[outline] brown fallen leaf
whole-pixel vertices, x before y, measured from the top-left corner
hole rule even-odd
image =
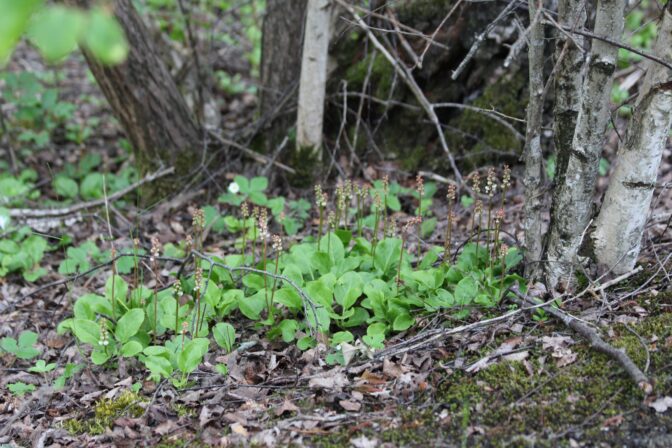
[[[613,416],[606,419],[602,424],[602,429],[604,430],[608,430],[609,428],[616,427],[620,426],[623,423],[624,419],[623,415],[619,414],[614,416]]]
[[[358,412],[361,408],[361,403],[356,402],[348,400],[342,400],[338,402],[340,406],[347,411],[356,412]]]
[[[282,404],[282,405],[278,407],[274,410],[274,414],[277,416],[283,415],[284,413],[299,412],[300,408],[294,404],[288,399],[286,398]]]
[[[230,428],[233,433],[246,437],[248,436],[248,431],[239,423],[235,423],[230,425]]]

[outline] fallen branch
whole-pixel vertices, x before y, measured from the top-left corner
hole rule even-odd
[[[61,217],[73,214],[83,210],[106,205],[106,201],[114,201],[143,185],[170,174],[174,173],[174,167],[169,167],[150,174],[138,181],[119,191],[112,194],[107,197],[87,202],[76,204],[70,207],[47,209],[9,209],[10,217],[26,219],[37,219]]]
[[[593,348],[618,362],[630,377],[646,395],[652,394],[653,388],[652,384],[647,377],[631,359],[626,353],[610,345],[601,338],[595,330],[576,318],[549,304],[540,307],[547,313],[562,321],[567,326],[586,339]],[[524,296],[512,289],[517,298],[510,299],[521,306],[530,305],[538,305],[535,301],[530,298]]]

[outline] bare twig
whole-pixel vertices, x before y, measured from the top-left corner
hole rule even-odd
[[[226,138],[213,131],[209,131],[209,134],[222,144],[225,145],[231,146],[241,151],[246,155],[259,163],[264,164],[272,163],[274,166],[292,174],[296,174],[296,171],[292,168],[280,162],[274,160],[234,141]]]
[[[509,14],[512,10],[516,8],[518,3],[517,0],[512,0],[500,13],[486,28],[483,32],[476,37],[467,55],[452,74],[450,79],[456,80],[464,70],[468,64],[475,55],[483,42],[487,36],[497,23]]]
[[[419,86],[408,69],[395,58],[390,53],[372,32],[369,26],[364,22],[351,5],[342,0],[334,0],[339,4],[345,8],[353,17],[357,23],[364,31],[369,39],[393,67],[398,74],[405,82],[419,103],[425,111],[428,117],[435,127],[438,134],[441,145],[449,160],[450,165],[458,184],[462,185],[463,181],[462,176],[456,165],[455,160],[447,144],[441,125],[432,105],[427,99]]]
[[[653,392],[653,385],[647,377],[624,351],[619,350],[610,345],[603,340],[594,329],[572,316],[553,306],[546,305],[541,307],[544,311],[558,319],[587,340],[593,348],[608,356],[619,363],[630,377],[647,396]],[[510,299],[522,306],[527,305],[539,305],[532,299],[524,296],[512,289],[517,298]]]
[[[35,219],[60,217],[70,215],[86,209],[102,206],[108,201],[113,201],[125,195],[143,185],[170,174],[174,173],[174,167],[169,167],[150,174],[138,181],[119,191],[104,198],[87,202],[76,204],[70,207],[49,209],[9,209],[10,216],[20,218],[31,218]]]

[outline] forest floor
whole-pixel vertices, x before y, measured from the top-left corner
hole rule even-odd
[[[0,279],[0,336],[16,336],[25,329],[37,332],[41,360],[58,366],[46,374],[27,371],[32,364],[7,353],[0,354],[0,446],[164,446],[351,446],[359,448],[382,446],[623,446],[672,447],[672,291],[668,268],[661,261],[670,250],[669,230],[664,221],[654,222],[641,261],[644,270],[604,291],[590,291],[562,308],[599,329],[606,342],[623,349],[654,382],[654,393],[645,397],[617,363],[592,349],[580,336],[549,316],[541,319],[522,313],[496,323],[449,336],[384,359],[359,358],[346,366],[326,365],[319,347],[302,352],[294,345],[266,339],[246,318],[230,320],[239,334],[239,348],[228,354],[219,349],[210,352],[184,388],[177,388],[167,381],[147,381],[144,366],[132,357],[104,367],[94,365],[70,335],[57,334],[57,324],[73,314],[72,302],[83,293],[102,290],[109,272],[101,270],[71,283],[55,286],[23,298],[48,282],[63,279],[57,268],[65,256],[65,248],[47,252],[41,264],[48,272],[35,284],[27,283],[16,273]],[[92,210],[50,222],[41,232],[57,241],[68,235],[74,247],[86,241],[97,241],[111,230],[117,247],[130,247],[136,235],[148,250],[150,237],[158,234],[163,244],[183,241],[191,222],[190,211],[199,206],[218,205],[215,198],[226,189],[213,183],[206,189],[199,185],[147,211],[125,201],[114,204],[111,229],[100,210]],[[122,149],[118,149],[119,129],[106,116],[106,108],[90,101],[76,113],[103,117],[87,144],[55,143],[22,159],[22,166],[37,171],[40,196],[24,205],[35,208],[56,197],[50,187],[53,174],[91,154],[102,155],[98,172],[118,173],[129,166]],[[415,326],[386,340],[390,347],[426,330],[475,322],[507,313],[512,303],[506,302],[458,322],[448,312],[422,317]],[[515,237],[520,234],[521,187],[513,187],[504,230]],[[204,243],[205,252],[223,255],[231,252],[232,238],[212,231]],[[666,189],[659,191],[652,216],[670,214],[670,199]],[[87,83],[80,78],[67,76],[61,86],[66,96]],[[10,393],[8,384],[34,385],[32,393]],[[669,151],[660,182],[672,182]],[[68,373],[64,388],[56,391],[51,381]],[[289,198],[312,197],[310,192],[283,191]],[[224,169],[228,179],[239,173],[234,163]],[[215,364],[227,364],[228,376],[217,373]],[[412,175],[397,177],[400,184],[411,185]],[[440,240],[444,228],[439,224],[432,238]],[[436,201],[436,215],[441,217],[446,208]],[[467,220],[459,223],[462,238],[466,234]],[[306,228],[317,226],[313,219]]]

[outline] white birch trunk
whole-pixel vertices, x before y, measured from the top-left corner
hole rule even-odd
[[[594,253],[598,263],[610,269],[617,275],[630,271],[634,266],[640,251],[642,237],[657,178],[657,174],[672,122],[672,71],[658,63],[648,60],[647,65],[647,73],[641,89],[637,105],[627,131],[627,135],[617,154],[617,165],[614,171],[595,225],[595,230],[592,236]],[[672,62],[672,3],[667,3],[654,48],[654,54],[668,62]]]
[[[324,106],[327,76],[328,48],[331,31],[331,13],[332,9],[330,0],[308,0],[307,9],[298,100],[297,135],[297,150],[302,152],[307,149],[316,160],[321,159]]]
[[[528,0],[528,7],[531,26],[529,36],[528,54],[529,64],[529,100],[527,112],[526,145],[524,156],[525,162],[525,169],[523,181],[525,188],[524,218],[523,222],[525,246],[526,270],[527,275],[533,277],[537,276],[542,253],[542,220],[541,213],[543,205],[543,194],[542,190],[543,174],[543,158],[541,144],[541,129],[542,125],[544,80],[543,76],[544,62],[544,31],[539,6],[543,6],[540,0]]]
[[[555,289],[559,286],[571,287],[575,262],[582,239],[592,213],[592,201],[597,177],[599,160],[602,150],[605,131],[609,116],[609,100],[616,63],[618,48],[605,42],[593,39],[585,80],[583,84],[580,109],[572,142],[572,148],[568,158],[566,174],[556,187],[553,204],[547,253],[546,276],[550,287]],[[624,0],[599,0],[597,5],[594,34],[618,41],[622,36],[624,20]]]

